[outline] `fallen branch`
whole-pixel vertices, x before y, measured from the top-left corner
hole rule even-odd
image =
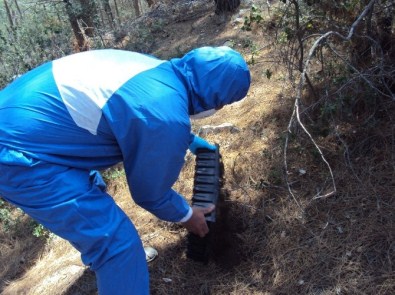
[[[288,189],[289,192],[299,207],[301,207],[292,191],[288,178],[288,174],[287,155],[289,136],[292,132],[291,130],[295,120],[309,138],[319,153],[321,158],[327,167],[331,177],[333,190],[323,195],[318,194],[312,198],[315,199],[325,198],[334,195],[337,191],[332,169],[329,163],[326,159],[322,151],[300,119],[300,113],[299,108],[302,95],[302,91],[307,79],[307,75],[312,58],[319,45],[333,35],[338,37],[348,42],[353,37],[355,29],[361,21],[369,12],[372,8],[376,0],[371,0],[357,19],[352,25],[347,36],[345,36],[335,31],[330,31],[322,35],[316,40],[311,48],[304,64],[303,69],[297,91],[297,95],[295,99],[293,112],[287,129],[287,134],[284,146],[284,157],[285,177]]]

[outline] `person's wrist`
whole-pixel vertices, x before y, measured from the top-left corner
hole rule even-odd
[[[179,222],[181,223],[185,223],[190,220],[193,214],[193,210],[190,206],[189,209],[187,213]]]

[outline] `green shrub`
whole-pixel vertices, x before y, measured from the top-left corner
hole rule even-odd
[[[26,8],[34,13],[25,14],[12,26],[7,23],[0,24],[0,88],[4,87],[16,77],[26,72],[47,61],[63,56],[72,52],[71,32],[70,27],[62,11],[57,11],[58,8],[47,6],[45,9],[38,4],[30,4],[33,6]]]

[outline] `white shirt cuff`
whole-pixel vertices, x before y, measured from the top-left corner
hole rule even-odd
[[[190,207],[188,212],[179,222],[183,223],[184,222],[188,221],[191,217],[193,213],[193,211],[191,207]]]

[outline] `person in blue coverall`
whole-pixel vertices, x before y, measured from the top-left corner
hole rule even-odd
[[[191,133],[190,117],[211,111],[244,98],[250,86],[250,74],[247,66],[241,55],[229,47],[203,47],[192,50],[181,58],[162,60],[146,55],[122,50],[104,49],[73,54],[44,64],[26,73],[0,91],[0,196],[21,209],[38,222],[57,235],[69,241],[81,254],[82,261],[95,272],[99,294],[107,295],[122,294],[149,294],[149,278],[143,246],[134,225],[106,191],[106,186],[98,171],[108,168],[118,163],[123,163],[132,198],[140,206],[165,221],[182,223],[187,230],[203,237],[208,231],[204,216],[211,209],[191,208],[186,200],[172,188],[180,173],[188,147],[194,153],[198,147],[216,148],[205,140]]]

